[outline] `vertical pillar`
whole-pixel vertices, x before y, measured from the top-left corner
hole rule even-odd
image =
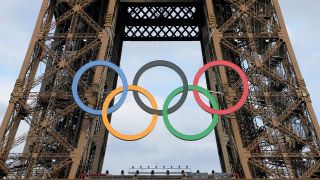
[[[252,178],[248,163],[248,157],[245,155],[247,154],[245,148],[244,148],[241,140],[241,136],[237,120],[234,116],[232,116],[231,121],[231,125],[233,132],[233,136],[238,153],[239,159],[244,172],[245,178],[250,179]],[[223,38],[223,34],[217,30],[216,31],[215,26],[210,26],[211,33],[212,31],[213,33],[212,40],[214,44],[214,48],[216,57],[216,59],[221,60],[225,59],[223,57],[222,50],[220,44],[221,39]],[[230,91],[230,88],[228,88],[228,79],[226,74],[225,67],[219,67],[219,73],[221,81],[223,87],[227,87],[226,91]],[[212,0],[206,0],[206,4],[209,18],[210,17],[212,17],[214,12],[214,8],[212,2]],[[225,95],[227,104],[228,107],[234,106],[231,104],[232,100],[235,96],[228,92],[229,93]]]

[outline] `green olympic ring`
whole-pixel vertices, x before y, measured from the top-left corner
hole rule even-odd
[[[163,106],[163,118],[165,125],[171,134],[175,136],[180,139],[188,141],[195,141],[203,138],[210,134],[215,127],[218,121],[219,116],[216,114],[213,115],[212,121],[208,128],[198,134],[192,135],[185,134],[178,131],[173,127],[169,120],[168,115],[168,108],[170,103],[175,96],[183,92],[183,87],[180,87],[176,89],[171,93],[169,95],[166,99]],[[188,85],[188,91],[193,91],[195,90],[206,96],[209,100],[214,109],[219,109],[219,106],[216,99],[213,97],[209,91],[201,87],[192,85]]]

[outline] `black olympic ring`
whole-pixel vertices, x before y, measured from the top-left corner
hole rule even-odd
[[[167,67],[175,71],[180,77],[183,83],[183,92],[181,97],[179,101],[173,106],[168,109],[168,113],[170,114],[178,110],[184,103],[187,97],[188,93],[188,82],[186,76],[182,70],[176,65],[168,61],[162,60],[157,60],[146,64],[138,70],[138,71],[135,76],[133,81],[133,85],[138,85],[138,83],[139,79],[144,72],[153,67],[162,66]],[[138,92],[134,91],[133,93],[135,101],[136,101],[140,108],[141,108],[145,111],[150,114],[156,114],[160,116],[164,115],[163,114],[163,110],[156,110],[151,108],[144,104],[142,100],[140,98]]]

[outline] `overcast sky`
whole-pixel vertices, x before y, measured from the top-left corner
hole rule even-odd
[[[133,165],[138,166],[179,166],[189,166],[194,170],[209,171],[213,169],[220,171],[217,150],[213,133],[207,137],[197,142],[186,142],[176,139],[167,131],[162,122],[160,117],[154,131],[144,139],[134,142],[124,142],[110,136],[107,148],[103,171],[107,169],[112,173],[118,174],[122,168],[126,170]],[[1,90],[0,101],[0,120],[1,122],[12,90],[30,40],[41,2],[40,0],[30,0],[26,1],[16,0],[1,0],[0,5],[0,86]],[[313,102],[314,108],[319,118],[320,112],[320,80],[318,76],[320,64],[320,49],[318,44],[320,39],[318,34],[320,26],[320,13],[318,9],[320,5],[320,0],[280,0],[281,7],[295,52]],[[121,65],[128,78],[130,84],[135,73],[142,65],[153,60],[162,59],[174,62],[184,70],[190,84],[196,71],[201,65],[201,55],[199,43],[195,42],[180,43],[182,42],[175,42],[168,43],[162,42],[146,43],[140,42],[126,42],[124,45]],[[173,71],[159,67],[148,71],[142,75],[139,85],[148,89],[155,97],[160,107],[161,107],[165,97],[175,88],[181,85],[180,79]],[[200,109],[193,100],[192,96],[188,96],[187,100],[181,109],[169,116],[173,124],[177,129],[187,133],[195,133],[207,127],[210,122],[210,116]],[[135,133],[144,129],[150,121],[151,116],[142,111],[135,103],[130,94],[122,108],[113,115],[113,124],[115,128],[124,133]]]

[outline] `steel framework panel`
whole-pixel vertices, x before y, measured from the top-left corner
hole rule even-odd
[[[320,176],[319,125],[312,107],[311,101],[294,54],[277,0],[111,0],[44,0],[39,15],[32,38],[0,129],[0,177],[12,178],[77,178],[89,173],[97,173],[101,171],[108,135],[105,128],[101,124],[101,118],[92,116],[81,111],[72,99],[71,84],[74,74],[83,64],[95,59],[103,60],[107,59],[119,65],[123,41],[201,41],[204,64],[216,59],[227,59],[240,66],[249,77],[250,91],[249,98],[243,107],[237,112],[221,118],[215,130],[222,171],[244,178],[307,178]],[[108,68],[97,67],[88,71],[82,76],[79,88],[80,96],[90,107],[99,108],[107,94],[116,87],[117,75]],[[228,68],[220,67],[209,70],[206,74],[208,89],[223,92],[223,95],[215,94],[222,108],[230,107],[240,98],[243,87],[237,74]],[[24,146],[22,153],[15,153],[14,149],[20,146]],[[45,66],[45,73],[39,73],[39,66]],[[27,131],[23,134],[17,131],[21,127]]]

